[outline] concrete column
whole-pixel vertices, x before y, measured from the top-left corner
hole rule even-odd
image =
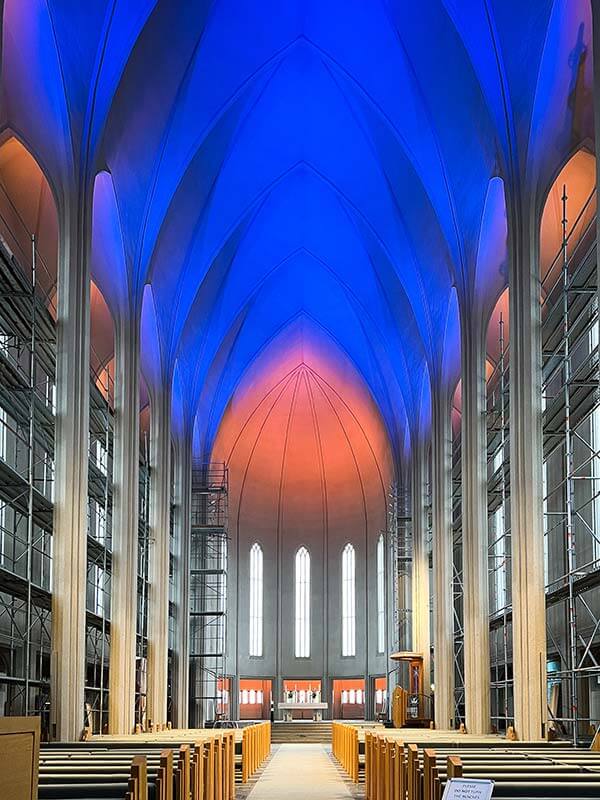
[[[148,618],[148,717],[154,723],[167,723],[168,650],[169,640],[169,563],[171,479],[171,394],[166,383],[154,393],[151,402],[151,435],[150,458],[151,469],[150,502],[149,603]]]
[[[86,578],[90,369],[89,365],[90,263],[91,223],[88,198],[76,196],[71,204],[59,214],[58,305],[56,380],[57,402],[55,444],[55,493],[53,539],[53,556],[51,694],[52,737],[60,740],[75,740],[79,738],[83,725],[85,665]]]
[[[541,343],[541,326],[539,258],[539,224],[526,206],[512,211],[509,220],[510,256],[509,276],[510,296],[510,464],[513,665],[514,685],[515,729],[520,740],[536,740],[541,738],[546,717],[546,627],[542,490]]]
[[[423,654],[424,693],[429,695],[430,689],[431,662],[430,655],[430,602],[429,579],[429,562],[426,543],[427,526],[426,511],[427,466],[426,449],[424,443],[416,443],[412,455],[412,520],[413,542],[412,568],[412,646],[414,651]]]
[[[272,686],[272,695],[274,704],[275,714],[275,719],[278,720],[282,719],[282,711],[281,713],[278,707],[278,704],[283,701],[283,678],[278,674],[273,681]]]
[[[174,685],[173,690],[174,718],[173,722],[176,727],[188,727],[189,705],[189,610],[191,511],[191,481],[192,443],[191,435],[182,437],[176,444],[175,453],[175,527],[176,547],[175,590],[177,609],[175,646],[174,651]]]
[[[466,728],[469,733],[484,734],[490,730],[490,679],[487,493],[487,458],[485,388],[485,352],[483,328],[479,315],[464,308],[461,317],[462,434],[462,516],[463,550],[465,703]]]
[[[139,490],[139,401],[140,337],[138,318],[126,318],[122,315],[115,323],[115,412],[113,478],[111,638],[109,674],[109,733],[130,733],[134,727],[136,645],[138,542]]]
[[[433,600],[434,638],[435,725],[437,729],[452,729],[454,725],[454,663],[453,566],[451,484],[452,479],[451,470],[451,405],[449,391],[444,387],[435,387],[432,396],[432,492],[433,570],[434,596]]]

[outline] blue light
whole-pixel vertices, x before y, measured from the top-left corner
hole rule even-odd
[[[572,149],[592,135],[590,11],[587,0],[568,3],[460,0],[408,4],[381,0],[326,0],[178,2],[171,0],[95,0],[82,4],[56,0],[5,0],[2,65],[6,120],[39,161],[55,190],[61,212],[72,202],[92,201],[92,274],[114,314],[141,314],[142,368],[149,384],[172,380],[174,426],[180,431],[195,425],[197,447],[209,450],[235,390],[262,359],[282,354],[299,325],[328,358],[350,362],[379,409],[397,459],[431,424],[431,384],[456,384],[460,363],[459,305],[469,302],[488,315],[507,282],[507,212],[524,186],[540,204],[550,180]]]

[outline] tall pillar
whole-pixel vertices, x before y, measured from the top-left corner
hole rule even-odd
[[[427,526],[426,511],[427,463],[425,444],[416,442],[412,456],[412,519],[413,541],[412,569],[412,647],[414,651],[423,654],[423,674],[424,678],[423,693],[430,694],[430,663],[430,602],[429,579],[429,562],[426,543]]]
[[[175,527],[176,545],[175,590],[177,610],[174,655],[174,683],[173,692],[174,718],[173,722],[176,727],[188,728],[189,710],[189,616],[190,596],[189,592],[190,576],[191,501],[192,447],[191,434],[185,435],[177,442],[175,450]]]
[[[465,713],[468,733],[485,734],[490,730],[490,678],[487,498],[487,459],[485,385],[485,351],[483,329],[479,315],[466,308],[461,315],[462,435],[462,530],[463,538],[464,641]]]
[[[514,688],[515,732],[523,740],[541,739],[546,718],[546,622],[544,572],[543,494],[542,449],[541,326],[539,256],[539,227],[527,205],[515,212],[515,208],[509,217],[510,259],[509,273],[510,333],[510,465],[513,666]]]
[[[148,625],[148,717],[154,723],[165,724],[167,720],[168,655],[169,637],[169,581],[171,474],[171,394],[166,383],[156,390],[151,401],[151,444],[150,451],[151,473],[150,517],[149,590]]]
[[[111,632],[109,675],[109,732],[117,734],[131,733],[133,728],[135,705],[138,539],[139,495],[139,389],[140,343],[139,320],[133,315],[121,315],[115,322],[115,413],[113,479]]]
[[[435,386],[432,395],[432,525],[433,531],[434,643],[435,725],[438,730],[452,729],[454,725],[454,654],[453,573],[451,465],[451,406],[449,393],[446,387]]]
[[[85,651],[88,466],[90,369],[89,364],[90,340],[89,326],[90,312],[90,262],[91,222],[87,198],[78,196],[59,215],[58,307],[56,381],[55,490],[53,539],[53,558],[51,692],[52,737],[61,740],[75,740],[79,738],[83,725],[85,670]]]

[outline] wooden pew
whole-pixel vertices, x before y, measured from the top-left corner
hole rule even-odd
[[[376,732],[382,733],[386,730],[380,723],[350,723],[332,722],[332,753],[354,783],[360,783],[362,773],[368,798],[369,794],[368,756],[367,751],[371,752],[372,741],[371,733]]]
[[[546,784],[551,782],[561,786],[565,797],[589,797],[600,787],[600,754],[575,749],[568,745],[514,742],[498,737],[476,737],[452,732],[392,730],[365,733],[365,792],[368,800],[439,800],[448,777],[458,777],[461,770],[466,777],[494,779],[500,787],[494,790],[494,797],[536,798],[557,796],[553,790],[547,789]]]
[[[259,768],[268,756],[271,748],[271,726],[270,722],[264,722],[242,728],[242,782],[246,783],[249,779]]]
[[[245,771],[247,780],[270,753],[270,722],[247,727],[246,732],[230,730],[163,730],[127,736],[104,736],[80,743],[47,745],[42,751],[39,760],[40,800],[79,800],[96,798],[122,800],[235,800],[236,737],[241,747],[240,769]]]
[[[0,799],[5,800],[37,800],[38,769],[40,742],[40,717],[1,717],[0,722]]]
[[[417,800],[440,800],[447,779],[453,777],[470,777],[476,779],[490,779],[495,781],[494,798],[536,798],[562,796],[572,798],[600,796],[600,758],[592,761],[572,750],[570,760],[563,763],[561,753],[541,751],[528,751],[524,749],[514,754],[508,750],[483,752],[474,754],[450,755],[438,762],[435,750],[428,748],[423,750],[421,762],[416,768],[420,773],[422,789]],[[554,791],[551,786],[561,787]]]
[[[124,800],[147,800],[148,796],[147,764],[145,756],[136,756],[133,760],[131,768],[131,776],[129,782],[129,789]]]
[[[359,755],[358,732],[357,728],[352,725],[348,725],[337,722],[332,722],[332,752],[335,757],[354,783],[359,783]]]
[[[174,779],[173,766],[173,754],[171,750],[165,750],[161,752],[160,763],[156,781],[157,793],[157,800],[174,800],[173,795],[173,783]]]
[[[148,777],[146,757],[142,755],[136,755],[132,759],[128,770],[125,775],[101,776],[96,775],[90,762],[88,773],[83,776],[79,774],[62,776],[62,782],[53,781],[39,786],[39,800],[92,800],[96,798],[103,800],[157,800],[156,785],[148,783]]]
[[[107,749],[95,747],[84,751],[80,748],[69,750],[65,748],[47,752],[42,751],[39,772],[39,800],[50,800],[54,798],[81,798],[88,797],[125,798],[129,796],[141,800],[190,800],[190,768],[189,745],[183,745],[174,757],[173,749],[161,749],[149,747],[142,753],[132,750],[115,748]]]
[[[193,744],[203,741],[209,741],[215,737],[223,739],[221,755],[208,749],[203,758],[215,764],[220,763],[217,768],[223,770],[223,786],[221,790],[216,782],[213,790],[210,774],[206,775],[206,791],[217,798],[222,790],[223,798],[234,797],[236,779],[246,783],[269,755],[271,746],[271,723],[267,721],[237,729],[174,729],[157,732],[140,732],[131,736],[108,736],[94,737],[93,741],[112,742],[131,742],[140,743],[149,741],[167,743],[171,740],[176,741],[188,741]]]

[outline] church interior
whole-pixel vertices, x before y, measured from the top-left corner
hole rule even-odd
[[[0,800],[199,800],[337,798],[380,800],[600,798],[600,340],[596,148],[600,148],[600,6],[596,0],[286,0],[3,0],[0,11]]]

